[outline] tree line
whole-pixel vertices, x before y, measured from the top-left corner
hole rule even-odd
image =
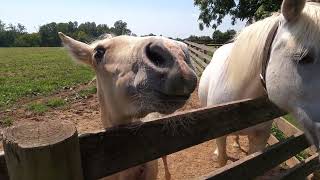
[[[127,23],[121,20],[115,22],[111,28],[106,24],[98,24],[97,26],[95,22],[86,22],[79,25],[78,22],[58,23],[54,22],[50,23],[40,26],[39,31],[34,33],[30,33],[26,32],[25,26],[19,23],[16,25],[10,24],[6,25],[5,23],[0,20],[0,47],[38,47],[42,46],[45,47],[52,47],[61,46],[61,42],[58,36],[58,32],[63,32],[65,34],[83,42],[89,42],[95,39],[104,34],[108,33],[116,35],[136,35],[131,32],[131,30],[127,28]]]
[[[117,35],[128,35],[137,36],[127,27],[127,23],[121,20],[115,22],[111,28],[106,24],[98,24],[98,25],[94,22],[87,22],[79,24],[75,21],[76,22],[59,23],[53,22],[43,25],[39,27],[39,31],[34,33],[30,33],[26,32],[25,26],[19,23],[17,25],[9,24],[7,25],[0,20],[0,47],[54,47],[61,46],[61,42],[58,36],[58,32],[62,32],[80,41],[85,42],[90,42],[96,39],[100,36],[107,33]],[[224,44],[235,36],[236,32],[237,31],[231,30],[224,32],[217,30],[212,34],[212,37],[208,36],[200,36],[200,37],[192,35],[186,39],[175,38],[175,40],[182,41],[187,40],[203,44]],[[155,34],[150,33],[150,34],[141,36],[155,36]]]
[[[216,30],[212,35],[212,37],[208,36],[196,36],[192,35],[187,38],[186,40],[187,40],[201,44],[224,44],[233,39],[235,36],[237,32],[234,30],[228,30],[225,32],[221,32],[220,30]]]

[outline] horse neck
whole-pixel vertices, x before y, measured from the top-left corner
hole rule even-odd
[[[99,84],[103,81],[97,76],[97,93],[100,105],[101,116],[101,120],[104,127],[105,128],[107,128],[122,124],[125,124],[130,122],[134,119],[123,114],[123,107],[119,107],[117,100],[112,93],[113,92],[109,89],[103,89],[103,87]]]

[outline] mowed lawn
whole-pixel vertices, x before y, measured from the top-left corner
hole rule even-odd
[[[13,104],[23,97],[29,97],[43,95],[47,95],[65,87],[73,86],[80,83],[84,83],[90,81],[94,76],[94,72],[84,65],[80,65],[71,60],[65,49],[57,47],[58,48],[41,48],[0,48],[0,110],[8,106]]]

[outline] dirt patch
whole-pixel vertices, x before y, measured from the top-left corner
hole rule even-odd
[[[9,116],[14,118],[13,125],[33,121],[40,121],[53,119],[58,120],[69,120],[75,123],[78,129],[79,134],[95,131],[103,129],[102,123],[100,121],[99,103],[96,95],[92,95],[85,98],[75,98],[78,91],[88,86],[83,85],[68,91],[64,91],[53,95],[54,97],[67,98],[68,100],[68,106],[63,108],[51,110],[40,115],[30,115],[26,109],[24,104],[22,103],[18,106],[14,107],[10,110],[0,113],[0,116]],[[172,175],[172,179],[178,180],[181,179],[193,179],[204,175],[214,171],[218,166],[216,160],[216,156],[214,155],[215,145],[214,140],[207,142],[187,149],[170,155],[168,157],[168,161],[169,169]],[[240,142],[241,148],[232,146],[235,136],[230,136],[227,140],[228,145],[227,152],[230,157],[229,163],[247,155],[244,151],[248,151],[248,142],[246,137],[240,137]],[[199,108],[199,101],[197,96],[197,92],[194,92],[188,102],[180,111],[185,110]],[[163,164],[161,160],[159,160],[159,174],[158,179],[165,179]],[[272,179],[272,176],[280,172],[279,168],[269,172],[266,176],[259,178],[260,179]],[[44,101],[47,97],[34,99],[33,101]],[[0,150],[2,150],[1,145]]]

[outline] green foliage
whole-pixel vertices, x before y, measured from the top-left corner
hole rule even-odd
[[[237,32],[234,30],[227,30],[226,32],[222,32],[219,30],[217,30],[213,33],[212,38],[208,36],[196,36],[192,35],[187,38],[186,40],[202,44],[224,44],[228,42],[230,40],[235,36]]]
[[[31,103],[27,105],[27,110],[28,110],[34,113],[38,114],[42,114],[46,112],[47,110],[48,112],[48,106],[45,105],[45,104],[37,102],[33,102],[35,103]]]
[[[285,118],[285,119],[296,127],[300,129],[302,129],[301,125],[300,125],[294,117],[290,114],[287,115],[283,117]]]
[[[58,33],[57,24],[54,22],[47,24],[40,27],[39,31],[39,35],[41,39],[41,46],[48,47],[53,47],[60,46],[61,43],[59,38]]]
[[[61,46],[61,42],[57,32],[62,32],[78,40],[85,42],[90,42],[104,34],[109,33],[116,35],[131,35],[131,30],[127,28],[127,23],[120,20],[115,22],[113,27],[109,28],[107,24],[100,24],[98,25],[94,22],[86,22],[79,25],[78,26],[78,22],[58,23],[53,22],[40,26],[39,31],[40,32],[29,34],[25,32],[25,27],[21,24],[17,24],[17,26],[10,24],[8,26],[0,20],[0,47],[13,47],[11,46],[20,47],[36,47],[40,46],[45,47],[56,47]]]
[[[41,43],[40,37],[38,33],[34,33],[30,34],[23,34],[17,37],[14,41],[14,46],[17,47],[36,47],[40,46],[40,41]]]
[[[192,35],[190,36],[186,39],[186,40],[194,42],[201,44],[205,44],[212,43],[213,41],[213,39],[209,36],[198,36]]]
[[[204,26],[209,27],[216,28],[221,24],[224,17],[230,15],[232,19],[232,24],[234,24],[237,19],[244,20],[250,22],[254,20],[258,20],[264,18],[268,16],[273,12],[279,10],[281,5],[281,1],[265,0],[194,0],[194,5],[198,6],[200,11],[199,20],[200,21],[199,28],[202,30]]]
[[[0,109],[12,104],[23,97],[32,97],[42,95],[48,95],[65,87],[69,87],[90,81],[94,75],[93,71],[89,68],[85,66],[75,64],[68,55],[65,49],[61,48],[0,48]]]
[[[114,25],[115,26],[110,29],[113,34],[117,36],[122,35],[129,35],[131,34],[131,30],[127,28],[127,23],[122,21],[123,20],[118,20],[120,21],[116,21],[114,24]]]
[[[66,105],[66,101],[60,98],[51,98],[53,99],[49,99],[46,104],[48,107],[52,108],[56,108],[61,107]]]
[[[279,141],[280,139],[280,141],[285,139],[286,138],[285,134],[276,127],[273,125],[272,124],[271,132]]]
[[[237,32],[234,30],[228,30],[225,32],[221,32],[220,30],[216,30],[213,34],[212,36],[213,42],[213,43],[218,44],[224,44],[230,40],[235,36]]]

